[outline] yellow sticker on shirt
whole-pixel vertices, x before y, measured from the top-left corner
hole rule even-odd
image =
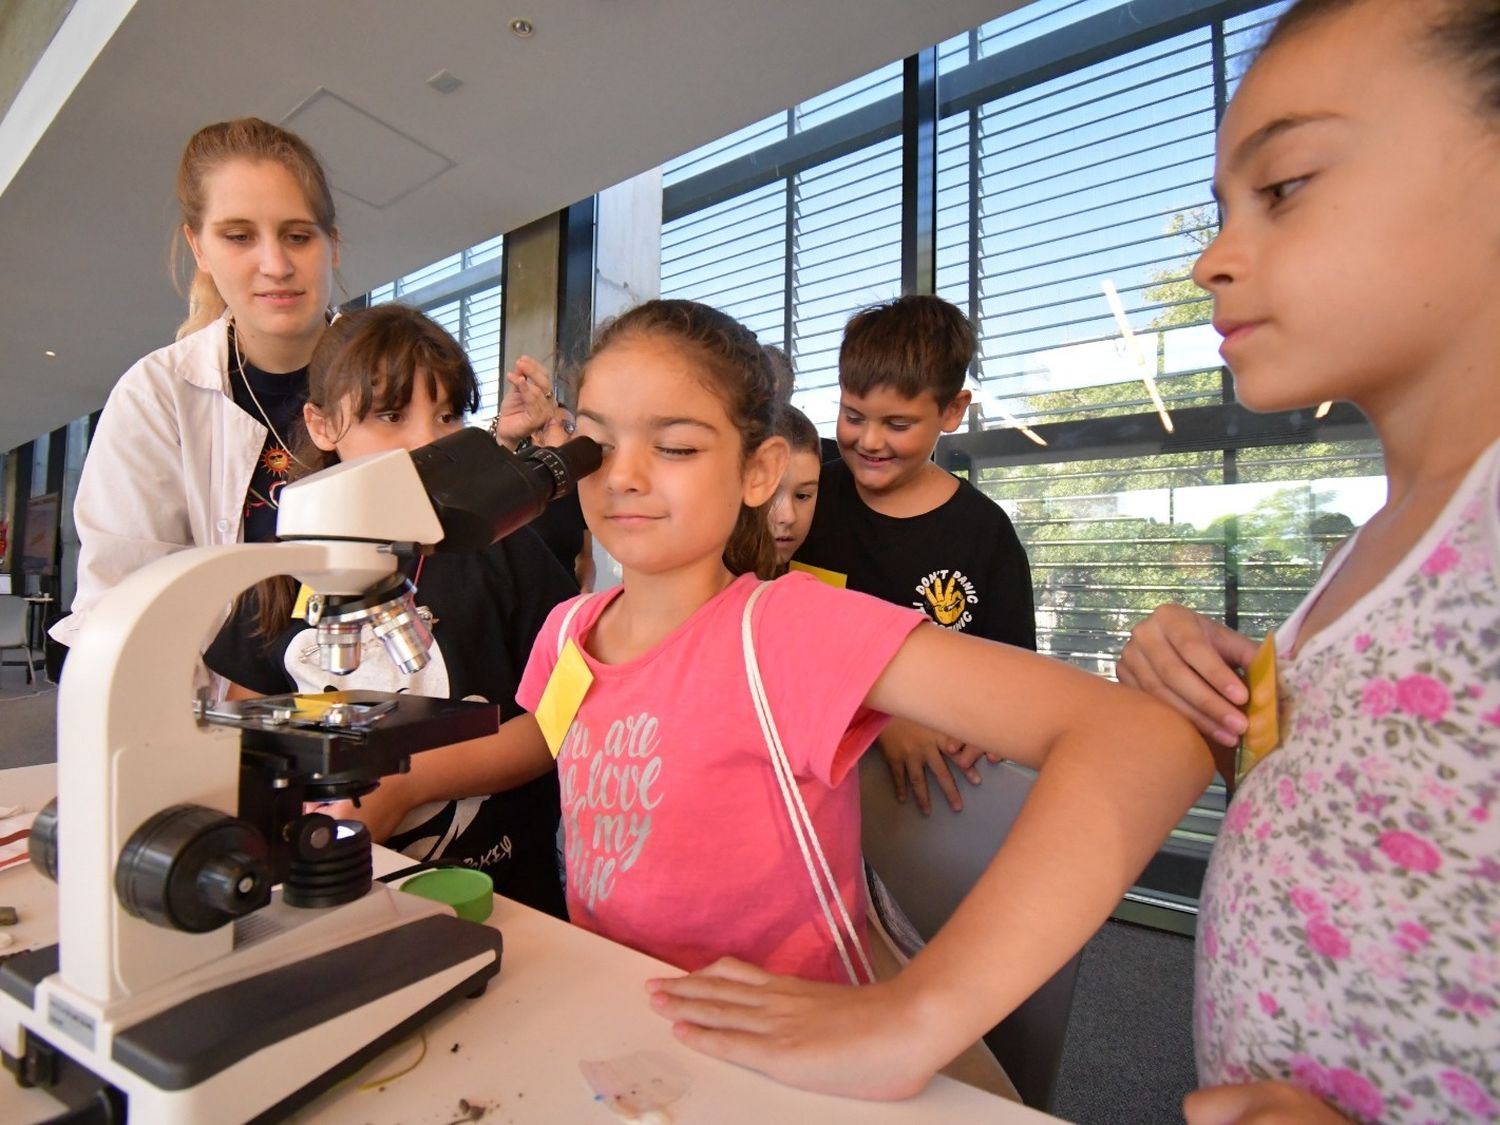
[[[836,572],[796,561],[792,561],[788,564],[790,570],[809,574],[826,584],[838,588],[845,588],[847,583],[847,576],[841,573]]]
[[[309,586],[302,584],[299,589],[291,615],[293,619],[305,620],[308,602],[313,593]]]
[[[1246,708],[1248,724],[1236,757],[1235,771],[1237,783],[1261,761],[1279,746],[1280,734],[1275,636],[1272,632],[1266,638],[1250,665],[1248,678],[1249,698]]]
[[[535,712],[535,717],[554,759],[560,754],[563,741],[594,677],[574,642],[570,637],[566,642],[544,690]]]

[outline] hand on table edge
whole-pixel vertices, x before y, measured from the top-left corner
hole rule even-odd
[[[857,987],[812,981],[774,974],[733,958],[723,958],[702,969],[678,978],[652,978],[645,983],[653,1010],[673,1022],[673,1032],[688,1048],[758,1071],[784,1084],[816,1092],[875,1100],[894,1100],[914,1096],[924,1089],[934,1074],[968,1045],[961,1034],[953,1043],[951,1029],[934,1026],[917,990],[903,974],[894,979]]]

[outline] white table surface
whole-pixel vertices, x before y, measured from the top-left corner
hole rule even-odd
[[[687,1092],[665,1109],[662,1119],[675,1125],[783,1122],[937,1125],[944,1122],[1039,1123],[1056,1119],[939,1076],[919,1097],[896,1103],[871,1103],[812,1094],[785,1087],[755,1073],[691,1052],[672,1036],[669,1023],[649,1010],[643,983],[649,977],[676,973],[667,965],[497,895],[490,923],[504,933],[502,968],[481,999],[461,1003],[425,1027],[425,1055],[413,1071],[380,1086],[377,1080],[406,1069],[422,1050],[421,1040],[408,1041],[368,1065],[359,1076],[314,1101],[290,1120],[355,1125],[446,1123],[469,1119],[495,1123],[548,1122],[610,1123],[623,1120],[598,1101],[579,1068],[582,1061],[613,1060],[649,1051],[685,1074]],[[0,871],[0,903],[17,906],[23,920],[10,930],[21,946],[56,941],[56,888],[27,865]],[[0,805],[41,806],[55,790],[55,768],[49,765],[0,771]],[[19,1125],[46,1120],[59,1110],[57,1103],[36,1091],[20,1089],[0,1071],[0,1120]],[[376,874],[408,865],[407,858],[377,847]],[[483,1116],[464,1119],[461,1099]]]

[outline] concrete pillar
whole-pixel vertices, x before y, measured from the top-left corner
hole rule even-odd
[[[554,213],[507,234],[505,243],[502,371],[511,370],[520,354],[532,355],[550,366],[554,362],[558,338],[558,290],[561,235],[558,215]]]
[[[594,325],[641,302],[660,295],[661,271],[662,181],[660,169],[655,169],[599,193],[595,239]]]

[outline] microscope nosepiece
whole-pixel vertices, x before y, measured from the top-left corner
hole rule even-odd
[[[369,625],[375,638],[381,642],[390,658],[404,674],[415,674],[430,662],[429,652],[433,639],[428,624],[415,604],[412,588],[403,578],[395,596],[374,604],[359,603],[324,612],[316,626],[320,668],[332,675],[346,675],[358,669],[362,658],[362,630],[365,623]]]

